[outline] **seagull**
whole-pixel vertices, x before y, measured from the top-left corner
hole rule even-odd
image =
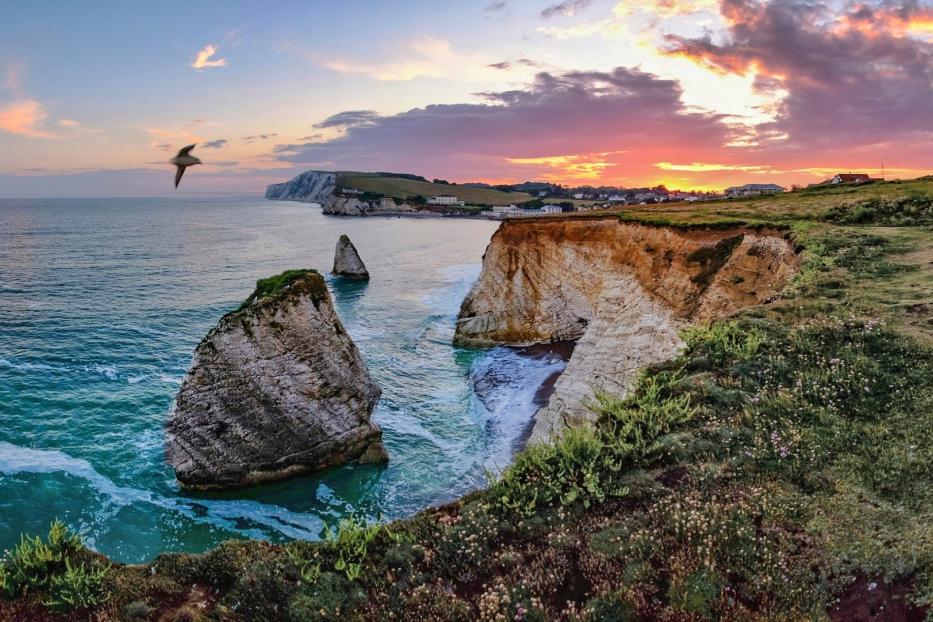
[[[169,162],[177,167],[177,171],[175,177],[175,188],[177,188],[186,168],[186,167],[203,163],[198,158],[190,155],[191,150],[197,145],[193,144],[182,148],[174,158],[172,158]]]

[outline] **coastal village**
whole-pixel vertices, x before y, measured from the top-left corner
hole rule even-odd
[[[493,185],[482,183],[453,184],[444,180],[435,179],[433,183],[451,186],[452,192],[425,197],[420,195],[408,197],[408,201],[432,211],[447,213],[454,211],[463,215],[471,215],[494,219],[556,215],[561,213],[587,211],[630,205],[647,205],[678,202],[690,202],[746,198],[767,195],[774,195],[805,188],[795,186],[789,189],[775,183],[752,183],[725,188],[722,192],[687,190],[669,190],[663,185],[645,188],[599,187],[586,186],[570,187],[548,182],[527,182],[509,185]],[[496,190],[508,193],[522,193],[534,198],[525,201],[499,205],[469,203],[453,193],[455,187]],[[846,172],[836,174],[822,182],[808,185],[807,189],[844,185],[858,185],[884,181],[865,173]],[[380,198],[362,190],[351,188],[338,190],[339,195],[348,198]]]

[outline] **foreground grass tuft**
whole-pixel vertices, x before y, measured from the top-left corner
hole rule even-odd
[[[80,538],[59,521],[54,521],[45,540],[37,536],[33,538],[22,537],[19,545],[5,554],[0,563],[0,589],[7,598],[40,597],[45,606],[52,611],[63,612],[96,607],[108,599],[102,588],[102,582],[110,568],[110,564],[103,564],[90,560]]]

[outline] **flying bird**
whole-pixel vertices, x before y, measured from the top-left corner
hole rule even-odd
[[[197,165],[203,163],[196,157],[190,155],[191,150],[197,145],[193,144],[182,148],[175,157],[170,160],[169,162],[177,167],[175,178],[175,188],[177,188],[186,168],[189,166]]]

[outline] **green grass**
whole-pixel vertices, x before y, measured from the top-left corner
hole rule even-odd
[[[532,200],[531,194],[523,193],[507,193],[492,189],[477,188],[455,185],[440,184],[397,177],[387,177],[355,172],[342,172],[338,174],[337,188],[351,188],[402,200],[418,195],[428,198],[439,195],[454,195],[469,205],[507,205]]]
[[[829,213],[842,207],[868,200],[889,201],[903,197],[933,197],[933,182],[928,177],[916,180],[886,182],[848,187],[836,187],[816,192],[806,190],[742,199],[726,199],[714,201],[634,206],[587,212],[587,217],[614,212],[627,220],[668,224],[697,225],[723,223],[767,224],[781,224],[798,226],[803,222],[825,220]]]
[[[767,199],[692,205],[690,212],[668,205],[621,213],[624,218],[689,227],[717,227],[738,220],[761,226],[781,225],[804,251],[800,273],[777,301],[683,333],[686,349],[674,360],[644,371],[627,397],[597,395],[595,427],[570,431],[556,443],[528,448],[485,488],[450,504],[380,528],[346,520],[319,543],[229,542],[204,555],[165,554],[146,566],[115,566],[102,580],[100,592],[111,596],[93,607],[101,619],[119,619],[119,612],[152,608],[181,612],[194,585],[210,593],[203,612],[211,620],[310,620],[825,620],[838,606],[858,608],[870,594],[888,609],[923,619],[933,601],[933,409],[933,229],[916,221],[929,180],[797,193]],[[56,558],[54,574],[37,561],[39,547],[30,544],[16,566],[36,569],[16,576],[13,601],[0,602],[0,617],[47,610],[50,575],[67,576],[67,566]],[[78,590],[90,579],[73,575],[67,582]],[[0,580],[9,583],[14,565],[4,565]],[[715,263],[716,252],[694,260]]]
[[[238,310],[243,310],[258,301],[274,297],[299,282],[308,282],[308,287],[306,289],[315,295],[315,299],[319,299],[326,294],[326,287],[318,272],[312,269],[295,269],[286,271],[274,276],[257,280],[255,290],[241,305]]]

